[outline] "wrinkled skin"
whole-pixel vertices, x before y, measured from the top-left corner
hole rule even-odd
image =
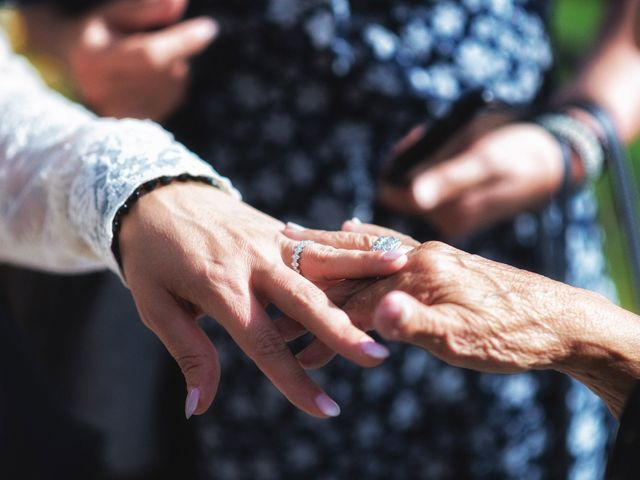
[[[640,377],[640,357],[634,347],[640,339],[640,318],[614,305],[599,295],[563,284],[535,274],[469,254],[439,242],[420,244],[401,236],[406,245],[413,247],[407,264],[400,272],[383,279],[341,282],[327,291],[328,296],[341,306],[355,324],[364,330],[375,330],[388,340],[406,342],[419,346],[452,365],[486,372],[513,373],[536,369],[553,369],[570,374],[600,395],[614,414],[619,416],[636,380]],[[286,231],[287,235],[297,238],[308,238],[341,248],[367,248],[380,235],[394,234],[379,227],[348,222],[345,226],[350,232]],[[331,349],[318,341],[299,355],[311,366],[321,365],[331,358]]]

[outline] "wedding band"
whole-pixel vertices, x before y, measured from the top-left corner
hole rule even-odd
[[[396,250],[402,245],[401,241],[397,238],[392,236],[382,236],[377,238],[371,247],[371,251],[380,251],[387,252]]]
[[[297,243],[294,249],[291,260],[291,268],[297,273],[302,275],[300,268],[300,261],[303,250],[309,245],[313,244],[315,242],[311,240],[304,240]]]

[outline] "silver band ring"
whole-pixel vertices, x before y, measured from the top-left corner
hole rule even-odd
[[[396,250],[403,244],[398,238],[391,236],[381,236],[375,240],[370,250],[373,251],[378,251],[387,252]]]
[[[297,273],[302,275],[300,268],[300,261],[303,250],[309,245],[313,244],[315,242],[311,240],[304,240],[297,243],[293,251],[291,262],[291,268]]]

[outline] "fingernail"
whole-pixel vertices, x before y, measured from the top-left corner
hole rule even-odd
[[[287,222],[286,227],[287,228],[297,231],[305,231],[306,229],[306,228],[296,223],[292,222]]]
[[[437,191],[435,186],[433,182],[429,181],[423,181],[417,185],[414,189],[414,196],[417,204],[422,208],[428,209],[434,207],[437,202]]]
[[[406,255],[401,251],[397,250],[386,252],[385,252],[382,257],[383,260],[387,262],[393,262]]]
[[[218,30],[218,26],[216,22],[212,19],[208,18],[204,18],[198,22],[195,32],[197,35],[204,39],[213,38],[217,34]]]
[[[361,225],[362,223],[362,221],[357,217],[353,217],[350,221],[353,223],[357,225]]]
[[[367,355],[373,358],[378,359],[385,359],[390,356],[390,351],[385,346],[373,341],[366,341],[361,344],[362,351]]]
[[[341,412],[339,405],[328,396],[325,394],[320,394],[315,398],[315,402],[317,406],[323,414],[329,417],[337,417]]]
[[[200,396],[200,392],[199,388],[189,388],[188,393],[185,404],[185,413],[186,419],[189,419],[194,413],[197,407],[199,400]]]

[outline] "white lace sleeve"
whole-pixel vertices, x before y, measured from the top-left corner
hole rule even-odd
[[[10,51],[2,31],[0,29],[0,262],[10,263],[58,272],[83,272],[107,267],[117,272],[118,268],[110,250],[112,235],[111,223],[117,210],[140,184],[164,175],[175,176],[183,173],[213,178],[227,192],[237,195],[227,179],[221,177],[209,166],[174,140],[172,136],[150,121],[102,119],[48,89],[28,63]]]

